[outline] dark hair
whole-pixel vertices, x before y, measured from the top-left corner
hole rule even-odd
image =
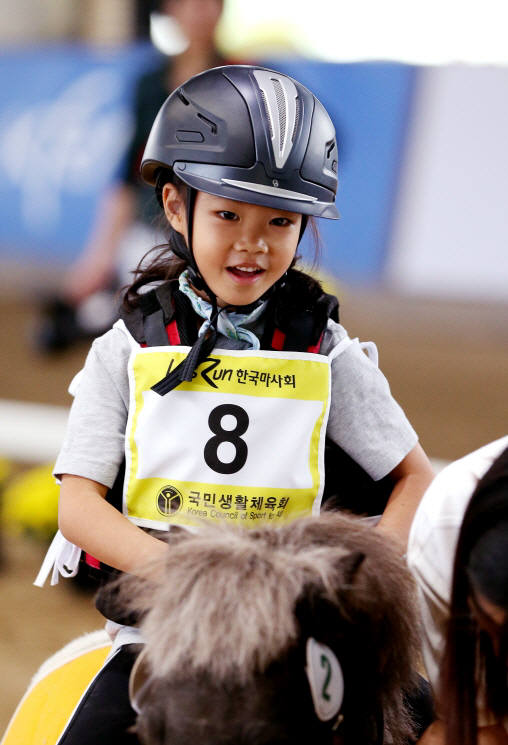
[[[139,303],[140,288],[150,283],[165,281],[179,276],[188,265],[186,261],[175,254],[173,250],[175,238],[175,232],[166,217],[162,208],[162,189],[165,183],[173,183],[177,188],[183,199],[187,193],[187,186],[168,169],[159,169],[157,184],[154,191],[154,197],[158,202],[161,208],[161,212],[153,221],[153,226],[157,229],[158,233],[166,238],[166,242],[158,244],[145,253],[132,273],[134,280],[123,288],[122,303],[123,310],[130,311],[136,308]]]
[[[485,687],[485,702],[490,712],[499,720],[507,713],[506,661],[505,655],[495,655],[491,639],[487,633],[480,631],[468,604],[474,591],[479,592],[496,605],[508,610],[508,448],[506,448],[479,482],[472,496],[464,516],[457,544],[453,573],[450,614],[440,684],[440,699],[446,722],[447,744],[475,745],[477,741],[477,680]],[[506,649],[506,624],[500,648]]]
[[[134,271],[134,278],[131,284],[124,288],[122,300],[122,306],[124,310],[131,311],[139,305],[140,288],[153,282],[167,281],[177,277],[188,267],[187,262],[174,254],[171,245],[171,235],[167,243],[157,245],[145,254]]]
[[[173,250],[175,238],[175,232],[162,212],[156,223],[160,233],[166,235],[167,241],[152,248],[144,255],[133,273],[134,277],[132,283],[124,288],[122,303],[124,310],[131,311],[139,305],[139,292],[140,288],[153,282],[166,281],[177,277],[188,267],[188,262],[175,254]],[[155,189],[156,197],[162,208],[162,190],[165,183],[173,183],[178,189],[186,204],[186,195],[188,187],[175,175],[168,169],[159,169]],[[322,241],[316,219],[310,215],[307,219],[307,229],[310,233],[310,239],[313,255],[312,268],[316,268],[319,262],[322,246]],[[297,253],[295,260],[295,264],[300,258]]]

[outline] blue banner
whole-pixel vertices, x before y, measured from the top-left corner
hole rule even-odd
[[[134,82],[140,74],[160,60],[149,46],[136,46],[105,52],[77,45],[11,51],[0,56],[0,83],[3,95],[0,104],[0,254],[41,261],[67,263],[79,253],[89,235],[99,200],[122,162],[132,125],[130,105]],[[350,283],[373,283],[382,276],[415,74],[414,67],[390,63],[331,64],[305,60],[279,60],[267,64],[299,79],[321,99],[336,124],[339,146],[339,221],[318,220],[325,246],[322,261],[324,269]]]
[[[0,252],[4,255],[67,262],[80,251],[89,233],[100,196],[113,179],[124,154],[132,124],[129,104],[134,80],[155,61],[152,48],[142,46],[109,53],[74,45],[34,49],[21,49],[0,55],[0,85],[2,92],[0,107]]]

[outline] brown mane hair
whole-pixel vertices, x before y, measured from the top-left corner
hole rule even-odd
[[[395,745],[402,745],[412,730],[401,693],[412,687],[418,630],[411,578],[403,562],[383,536],[355,519],[326,512],[319,517],[302,519],[280,527],[246,530],[206,527],[197,534],[182,532],[169,540],[166,566],[157,568],[163,580],[155,583],[133,577],[123,578],[119,594],[128,608],[143,615],[141,629],[146,641],[136,699],[141,710],[137,727],[141,741],[149,745],[178,745],[182,743],[257,745],[272,743],[332,743],[334,735],[330,725],[317,720],[305,674],[305,644],[309,636],[330,647],[340,661],[346,682],[340,731],[344,743],[377,743],[384,723]]]

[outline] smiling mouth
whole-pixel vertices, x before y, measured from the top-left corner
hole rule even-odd
[[[248,267],[232,266],[227,268],[227,271],[234,276],[238,278],[245,279],[254,279],[265,271],[265,270],[259,267]]]

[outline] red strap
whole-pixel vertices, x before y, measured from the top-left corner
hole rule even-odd
[[[272,348],[275,350],[282,351],[284,347],[286,336],[281,330],[276,328],[274,331],[272,339]],[[310,353],[319,353],[320,348],[323,336],[322,333],[317,343],[317,344],[309,346],[306,351]]]
[[[99,560],[98,560],[90,554],[89,553],[85,553],[85,560],[86,564],[94,568],[99,569],[100,569],[100,564]]]
[[[307,349],[307,352],[312,353],[319,353],[323,336],[324,332],[323,332],[320,337],[317,343],[317,344],[309,346]]]
[[[173,320],[167,325],[166,329],[168,338],[170,345],[180,345],[181,342],[176,321],[177,320]]]
[[[168,339],[170,345],[180,345],[181,342],[176,320],[172,320],[166,327],[166,331]],[[147,344],[148,343],[144,342],[139,345],[143,348],[147,348]]]
[[[279,351],[283,350],[286,336],[279,328],[275,328],[272,339],[272,348]]]

